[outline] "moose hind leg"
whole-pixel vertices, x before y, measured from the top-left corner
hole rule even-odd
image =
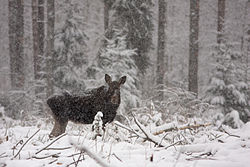
[[[69,120],[59,120],[55,119],[54,118],[55,122],[54,126],[49,136],[51,138],[56,137],[64,133],[65,132],[68,121]]]

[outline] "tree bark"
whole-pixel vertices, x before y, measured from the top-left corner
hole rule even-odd
[[[111,33],[109,29],[109,12],[112,6],[113,2],[113,0],[104,0],[104,32],[105,36],[104,43],[104,47],[108,46],[107,45],[107,40],[105,39],[109,39],[111,38],[111,34],[109,33]]]
[[[164,84],[164,80],[165,68],[164,69],[165,64],[164,64],[167,59],[165,56],[165,33],[166,15],[166,4],[165,0],[159,0],[158,8],[159,12],[158,25],[158,37],[157,56],[157,62],[156,81],[157,86],[158,84],[159,93],[158,100],[162,101],[164,97],[164,92],[162,91],[164,87],[163,84]]]
[[[13,90],[23,90],[25,82],[24,69],[24,50],[23,46],[24,34],[24,22],[23,13],[24,11],[23,0],[9,0],[8,13],[9,11],[9,44],[10,64],[10,68],[11,86]]]
[[[38,0],[38,19],[37,21],[38,27],[37,31],[38,35],[38,61],[37,63],[38,71],[37,75],[38,79],[44,78],[45,77],[41,74],[41,71],[45,70],[43,69],[44,57],[44,35],[45,37],[44,31],[45,33],[44,28],[44,0]]]
[[[189,46],[189,71],[188,75],[189,83],[189,91],[193,92],[197,94],[198,94],[198,64],[199,46],[199,23],[199,0],[190,0],[190,27]]]
[[[224,37],[224,29],[225,13],[225,0],[218,0],[218,9],[217,24],[217,44],[219,44],[223,42],[224,38],[223,35]]]
[[[38,7],[37,7],[38,5],[37,0],[32,0],[32,27],[33,43],[33,53],[34,69],[34,73],[35,79],[38,79],[39,66],[38,59],[39,61],[38,54],[39,56],[38,47]]]
[[[46,59],[46,66],[47,74],[46,78],[47,82],[47,90],[46,94],[47,98],[53,94],[53,70],[52,65],[53,61],[54,45],[54,33],[55,15],[55,9],[54,0],[48,0],[47,3],[47,37],[46,54],[47,52]]]
[[[45,69],[46,65],[44,51],[44,35],[45,37],[44,30],[44,0],[32,0],[32,18],[33,38],[33,50],[34,68],[35,88],[35,95],[36,97],[34,105],[35,109],[38,110],[39,114],[43,112],[43,105],[42,101],[46,98],[45,85]]]

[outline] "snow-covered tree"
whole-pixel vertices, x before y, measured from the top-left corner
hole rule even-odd
[[[78,14],[79,10],[77,4],[73,4],[70,0],[65,0],[65,6],[63,11],[66,15],[66,18],[62,27],[58,31],[55,38],[55,55],[54,59],[55,61],[54,68],[55,66],[54,72],[55,86],[61,89],[66,89],[72,92],[79,92],[79,90],[84,90],[85,86],[81,76],[83,68],[83,65],[87,65],[87,58],[85,54],[86,45],[85,41],[88,39],[85,33],[79,28],[82,23],[82,21]]]
[[[233,110],[235,113],[235,110],[239,112],[240,119],[245,122],[247,122],[248,118],[249,111],[247,91],[249,86],[238,77],[240,75],[236,69],[237,65],[237,59],[239,55],[232,51],[232,46],[224,42],[217,45],[216,52],[212,55],[215,57],[216,63],[213,75],[210,80],[210,82],[206,92],[206,100],[212,104],[219,106],[223,114],[230,114]]]
[[[99,55],[91,66],[88,70],[88,76],[94,76],[92,80],[88,80],[88,85],[91,85],[95,87],[100,85],[104,80],[99,78],[103,78],[105,73],[111,75],[114,80],[124,75],[128,76],[127,77],[126,82],[123,87],[122,85],[121,92],[121,97],[122,99],[120,108],[123,113],[129,107],[135,107],[139,104],[140,100],[140,92],[138,89],[136,84],[138,83],[137,77],[138,69],[134,61],[133,56],[137,56],[135,50],[127,49],[126,37],[120,33],[116,33],[115,37],[107,42],[107,47],[101,51]]]
[[[136,49],[137,56],[134,56],[135,62],[140,72],[145,73],[145,71],[150,64],[149,60],[148,53],[152,46],[152,33],[153,29],[152,16],[152,9],[151,9],[153,5],[152,0],[117,0],[113,5],[113,13],[111,23],[112,31],[114,31],[113,26],[118,27],[126,33],[127,37],[126,39],[128,48],[131,49]]]

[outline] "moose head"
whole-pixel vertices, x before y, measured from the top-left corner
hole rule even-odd
[[[105,74],[105,80],[109,87],[107,93],[107,98],[111,100],[111,103],[116,104],[120,104],[120,86],[126,82],[126,76],[121,77],[118,81],[112,81],[112,78],[107,74]]]

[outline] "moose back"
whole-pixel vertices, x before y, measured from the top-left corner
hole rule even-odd
[[[112,81],[112,78],[107,74],[105,74],[105,80],[108,86],[102,86],[92,90],[88,94],[84,95],[72,95],[68,93],[65,93],[61,95],[57,95],[50,97],[47,101],[47,103],[50,108],[52,112],[55,123],[52,132],[50,133],[50,137],[55,137],[65,132],[68,121],[72,121],[77,123],[90,124],[94,121],[94,118],[98,111],[101,111],[103,114],[103,124],[113,121],[116,115],[116,112],[120,104],[120,86],[126,82],[126,76],[121,77],[118,81]]]

